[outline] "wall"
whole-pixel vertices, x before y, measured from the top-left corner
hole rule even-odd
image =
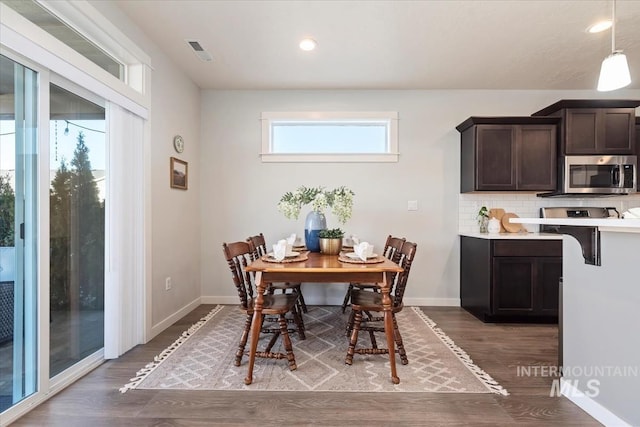
[[[406,297],[407,303],[426,305],[459,305],[459,249],[458,244],[459,214],[459,134],[454,127],[470,116],[528,115],[561,99],[586,98],[602,98],[603,94],[593,91],[324,91],[209,91],[202,92],[201,202],[202,258],[202,288],[203,302],[237,303],[237,296],[221,251],[221,243],[244,239],[252,234],[263,232],[269,243],[295,232],[302,235],[305,210],[297,221],[288,220],[277,211],[276,205],[282,194],[301,185],[348,186],[356,193],[352,219],[343,227],[347,232],[373,242],[379,249],[388,234],[403,236],[417,243],[418,248]],[[260,114],[265,111],[399,111],[400,162],[396,163],[306,163],[262,163],[259,158],[261,139]],[[340,303],[345,291],[341,284],[328,287],[305,285],[305,297],[313,303]],[[638,90],[614,93],[617,98],[639,98]],[[419,211],[407,211],[408,200],[418,200]],[[329,228],[339,225],[330,214],[328,221]]]
[[[98,10],[150,56],[153,68],[151,80],[150,138],[151,196],[151,235],[147,244],[151,246],[151,275],[150,279],[152,336],[156,334],[179,318],[188,309],[199,303],[200,293],[200,235],[198,215],[200,202],[199,164],[200,150],[200,90],[184,73],[123,14],[110,2],[93,1],[92,5]],[[171,155],[189,162],[189,187],[187,191],[169,188],[169,164]],[[177,154],[173,149],[172,141],[175,134],[181,134],[185,141],[185,153]],[[165,290],[165,277],[171,277],[173,285],[170,291]]]

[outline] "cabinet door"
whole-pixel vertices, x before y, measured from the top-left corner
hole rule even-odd
[[[526,315],[533,314],[534,310],[534,276],[535,258],[529,257],[494,257],[493,262],[493,305],[492,310],[493,314],[512,315]]]
[[[517,190],[532,190],[537,191],[552,190],[556,189],[557,177],[557,143],[556,139],[557,127],[554,125],[543,125],[527,126],[523,125],[518,127],[517,139]]]
[[[537,260],[536,301],[536,314],[554,316],[558,315],[559,299],[559,281],[562,274],[562,257],[542,257]]]
[[[613,154],[635,154],[635,110],[626,108],[601,109],[600,115],[601,123],[597,147],[600,153]]]
[[[566,140],[565,153],[569,155],[592,154],[596,154],[596,143],[598,131],[598,109],[591,109],[582,108],[578,109],[567,109],[566,114]]]
[[[476,190],[516,190],[515,158],[516,154],[515,143],[515,127],[511,125],[477,125],[477,139],[476,154],[477,158],[476,171]]]
[[[566,142],[565,151],[567,155],[614,154],[635,154],[635,110],[631,108],[596,108],[592,109],[580,108],[578,109],[567,109],[566,116]]]

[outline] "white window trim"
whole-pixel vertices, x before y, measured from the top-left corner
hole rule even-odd
[[[5,47],[16,52],[29,52],[29,57],[36,58],[39,64],[85,87],[90,87],[97,82],[99,86],[92,91],[107,100],[112,100],[147,120],[151,101],[150,93],[146,90],[140,91],[113,76],[106,71],[32,23],[4,4],[0,3],[0,51]],[[147,88],[150,70],[149,65],[135,68],[145,74],[136,79],[138,85],[141,81]],[[133,76],[128,75],[129,79]]]
[[[262,145],[261,158],[263,162],[397,162],[399,157],[398,144],[398,112],[358,112],[350,111],[348,112],[265,112],[261,113],[262,131]],[[272,152],[271,129],[273,121],[285,121],[287,120],[297,120],[310,122],[315,121],[331,121],[331,120],[360,122],[364,120],[384,120],[389,122],[389,135],[387,153],[305,153],[285,154]]]

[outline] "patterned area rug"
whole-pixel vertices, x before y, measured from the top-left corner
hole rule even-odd
[[[119,389],[123,393],[130,389],[233,390],[298,391],[399,392],[491,393],[507,395],[507,391],[482,370],[418,308],[407,307],[396,315],[409,361],[409,365],[402,365],[396,356],[400,384],[394,386],[390,380],[390,369],[387,355],[355,355],[352,367],[344,363],[348,342],[344,332],[347,319],[338,306],[312,306],[304,317],[307,340],[298,340],[296,333],[292,334],[297,370],[289,371],[286,360],[256,359],[253,384],[246,386],[243,381],[246,375],[248,357],[244,357],[240,367],[234,367],[234,357],[245,319],[236,306],[218,306],[206,316],[182,334],[180,338],[137,373],[130,383]],[[358,341],[370,345],[368,333],[361,333]],[[268,334],[261,334],[266,337],[260,341],[258,349],[264,348]],[[387,345],[383,333],[378,339],[379,345]],[[280,338],[276,346],[281,345]]]

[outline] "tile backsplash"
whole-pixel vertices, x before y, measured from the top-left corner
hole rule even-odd
[[[521,217],[540,217],[540,207],[552,207],[556,206],[571,207],[584,207],[588,206],[599,207],[614,207],[621,213],[633,207],[640,207],[640,195],[593,198],[541,198],[531,193],[522,194],[514,193],[464,193],[459,195],[459,232],[478,232],[477,213],[481,207],[485,205],[488,209],[495,208],[502,208],[507,212],[512,212]],[[528,230],[534,232],[538,231],[538,225],[525,225]]]

